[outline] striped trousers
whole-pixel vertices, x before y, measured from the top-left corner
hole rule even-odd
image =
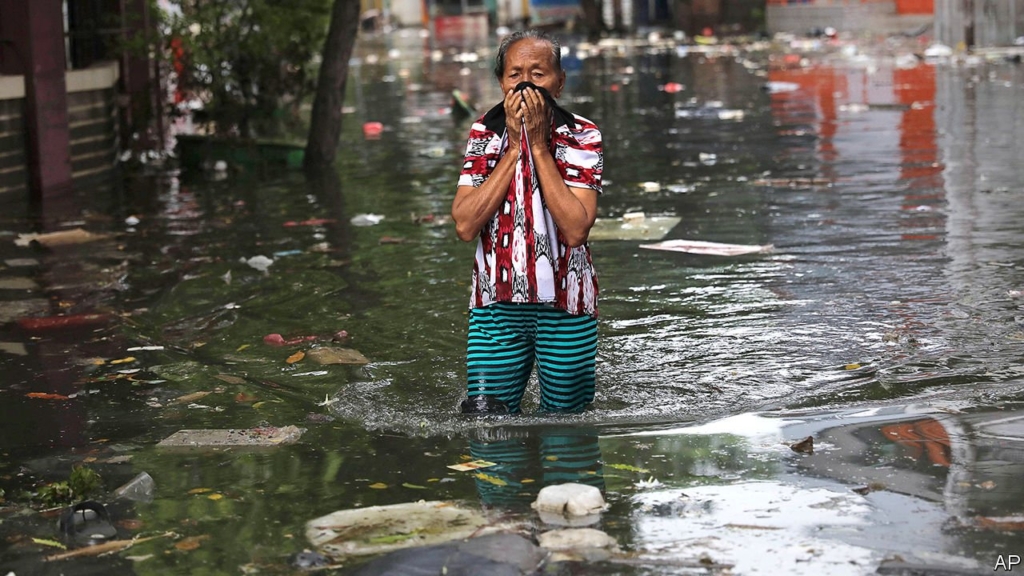
[[[468,375],[468,396],[491,395],[505,403],[512,414],[520,412],[520,404],[535,363],[540,387],[540,412],[579,412],[594,399],[597,338],[597,321],[588,315],[575,316],[552,306],[541,304],[501,302],[470,310],[467,359]]]

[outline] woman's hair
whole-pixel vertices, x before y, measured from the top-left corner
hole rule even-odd
[[[552,48],[552,59],[556,70],[561,70],[561,47],[557,40],[540,30],[532,29],[527,29],[514,32],[504,37],[501,42],[496,56],[494,72],[499,81],[503,76],[505,67],[505,61],[509,48],[518,41],[526,39],[534,39],[543,41],[549,43]]]

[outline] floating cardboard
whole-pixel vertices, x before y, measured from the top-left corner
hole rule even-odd
[[[292,425],[283,427],[264,427],[240,430],[230,429],[208,429],[180,430],[158,443],[158,447],[216,447],[239,446],[272,446],[296,443],[305,430]]]
[[[662,238],[681,221],[680,217],[669,216],[647,217],[641,215],[634,217],[611,219],[597,219],[589,234],[589,240],[593,241],[608,240],[635,240],[656,241]]]
[[[725,256],[734,256],[748,254],[763,254],[772,252],[774,249],[773,245],[741,245],[679,239],[644,245],[639,247],[648,249],[681,252],[693,254]]]

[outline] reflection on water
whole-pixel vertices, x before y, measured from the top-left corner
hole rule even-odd
[[[108,290],[62,300],[111,310],[119,322],[68,340],[49,333],[32,340],[5,328],[2,340],[26,340],[26,355],[0,355],[6,385],[0,407],[1,486],[14,494],[33,478],[53,479],[84,459],[135,454],[135,463],[103,469],[111,485],[144,469],[158,481],[157,500],[138,510],[147,527],[218,536],[202,553],[139,563],[134,571],[157,573],[179,561],[225,574],[251,564],[278,566],[301,522],[335,509],[429,498],[469,498],[516,510],[547,482],[572,477],[602,483],[612,505],[601,526],[637,550],[657,543],[644,528],[647,501],[637,483],[651,478],[703,501],[732,498],[731,484],[772,484],[789,495],[801,473],[820,480],[807,505],[826,503],[835,491],[872,527],[891,521],[895,510],[923,510],[936,553],[982,559],[998,546],[1020,543],[999,517],[1016,514],[1019,433],[1003,431],[993,413],[902,415],[865,424],[807,426],[826,448],[805,459],[788,453],[781,433],[745,440],[755,420],[725,421],[732,428],[672,436],[663,427],[776,408],[828,414],[854,406],[919,402],[993,405],[1020,397],[1020,290],[1023,283],[1019,225],[1024,209],[1014,195],[1024,184],[1023,125],[1024,69],[995,63],[971,67],[834,59],[803,68],[770,67],[764,52],[625,49],[596,56],[569,51],[566,107],[598,122],[605,136],[607,186],[599,204],[601,218],[636,211],[682,218],[667,238],[776,246],[774,254],[729,258],[640,250],[632,240],[592,243],[602,288],[597,401],[587,414],[553,419],[532,416],[474,422],[455,413],[464,388],[465,334],[472,249],[445,224],[469,124],[448,114],[451,89],[458,88],[484,108],[499,97],[485,48],[480,58],[433,58],[421,39],[397,35],[360,46],[338,176],[310,182],[297,174],[238,174],[222,180],[176,172],[127,182],[110,227],[121,235],[116,242],[40,256],[44,270],[70,259],[86,271],[38,278],[56,292],[106,273]],[[307,426],[302,444],[267,453],[167,454],[148,447],[179,428],[248,427],[266,424]],[[366,365],[321,365],[292,355],[313,346],[356,348],[371,361]],[[487,479],[446,471],[463,454],[496,462]],[[889,487],[867,495],[871,513],[849,498],[849,486],[874,483]],[[845,528],[831,528],[850,545],[884,550],[887,537],[855,542]],[[364,141],[359,127],[366,120],[386,123],[380,140]],[[80,394],[61,404],[39,404],[28,392]],[[385,216],[376,226],[352,226],[350,218],[366,212]],[[710,515],[707,527],[723,524],[699,502],[676,511]],[[263,340],[270,333],[305,343],[273,347]],[[266,273],[244,263],[257,255],[274,259]],[[792,83],[790,92],[764,91],[768,81]],[[128,213],[142,218],[131,230],[120,224]],[[365,58],[396,47],[399,58]],[[199,401],[176,401],[193,392],[210,392]],[[946,533],[940,528],[949,517],[961,523]],[[680,92],[663,91],[666,81],[684,85]],[[15,554],[37,554],[22,540]],[[611,435],[640,431],[652,438]],[[525,401],[536,406],[536,384]]]

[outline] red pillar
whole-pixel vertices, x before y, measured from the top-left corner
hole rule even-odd
[[[12,45],[5,47],[4,72],[24,74],[26,96],[25,121],[29,175],[32,198],[42,209],[45,221],[50,220],[50,212],[62,212],[61,207],[70,201],[72,194],[72,180],[65,72],[65,52],[62,0],[0,0],[0,11],[4,16],[3,33]],[[14,58],[7,58],[10,52],[14,53]]]

